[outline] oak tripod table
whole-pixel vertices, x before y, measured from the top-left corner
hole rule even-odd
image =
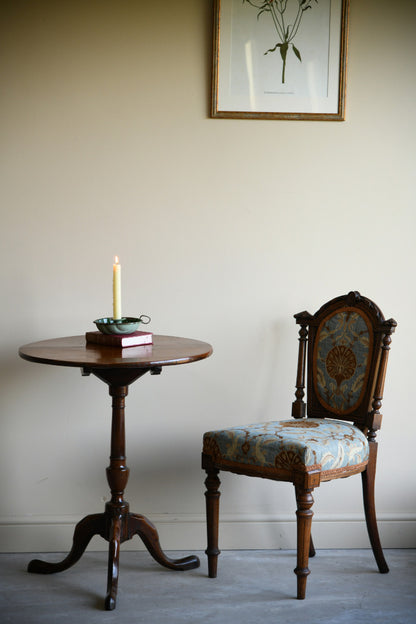
[[[173,570],[187,570],[199,567],[200,563],[198,557],[192,555],[179,559],[171,559],[162,550],[156,528],[145,516],[129,512],[129,503],[123,499],[130,471],[126,465],[125,444],[125,398],[128,393],[128,386],[148,372],[154,375],[160,374],[164,366],[190,363],[209,357],[213,351],[211,345],[200,341],[178,337],[153,335],[153,345],[123,348],[104,346],[87,343],[84,336],[65,337],[32,343],[21,347],[18,353],[23,359],[39,363],[71,367],[80,367],[83,375],[93,374],[108,385],[112,401],[112,416],[110,465],[106,470],[108,483],[111,491],[111,500],[105,504],[105,512],[86,516],[76,525],[70,552],[60,563],[50,563],[35,559],[29,563],[27,571],[40,574],[50,574],[68,569],[80,559],[92,537],[97,534],[109,542],[107,589],[105,610],[115,609],[118,580],[120,544],[136,535],[140,537],[149,552],[158,563]]]

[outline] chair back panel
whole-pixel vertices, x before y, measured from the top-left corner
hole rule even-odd
[[[373,343],[373,330],[367,315],[349,306],[341,311],[336,311],[322,320],[317,331],[315,341],[315,352],[313,356],[313,376],[315,393],[321,405],[325,408],[340,417],[353,411],[361,402],[368,381]]]
[[[370,414],[378,412],[378,399],[381,399],[390,338],[397,324],[393,319],[385,320],[382,313],[375,303],[354,291],[330,301],[321,307],[314,315],[304,312],[295,315],[298,323],[302,325],[298,367],[297,400],[294,404],[293,415],[298,418],[305,414],[300,405],[302,396],[304,356],[302,344],[307,344],[307,396],[306,411],[308,417],[337,418],[353,422],[363,428],[368,424]]]

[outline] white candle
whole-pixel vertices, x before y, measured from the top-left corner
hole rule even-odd
[[[114,256],[113,273],[113,319],[122,319],[121,312],[121,267],[118,256]]]

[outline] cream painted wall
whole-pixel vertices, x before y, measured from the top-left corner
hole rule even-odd
[[[212,8],[210,0],[148,3],[124,0],[10,0],[3,3],[0,40],[1,258],[1,355],[0,550],[68,550],[75,522],[88,513],[100,512],[108,492],[105,473],[109,453],[110,399],[104,384],[73,369],[34,365],[17,358],[18,345],[44,338],[84,333],[98,316],[111,314],[111,256],[119,253],[123,266],[123,302],[125,314],[151,314],[153,332],[198,338],[213,343],[215,354],[203,362],[164,370],[160,377],[147,376],[131,387],[127,403],[127,452],[131,475],[126,495],[133,510],[143,512],[157,523],[165,549],[205,549],[203,474],[200,469],[201,433],[217,426],[288,417],[293,398],[298,334],[292,315],[306,308],[313,313],[324,301],[353,289],[375,300],[386,314],[398,320],[385,392],[377,491],[380,530],[385,546],[415,546],[416,516],[414,450],[416,427],[412,406],[415,248],[414,184],[415,156],[415,2],[400,0],[392,11],[388,0],[351,0],[346,122],[211,120],[208,115]],[[221,547],[294,547],[294,498],[291,486],[223,474]],[[317,547],[368,546],[362,516],[360,478],[327,484],[316,491],[314,530]],[[106,543],[96,537],[91,548],[106,548]],[[141,548],[139,539],[125,547]]]

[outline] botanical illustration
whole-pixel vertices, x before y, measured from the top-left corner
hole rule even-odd
[[[268,54],[279,50],[283,64],[282,71],[281,82],[285,83],[286,62],[289,49],[291,48],[293,52],[300,62],[302,61],[301,53],[293,42],[299,30],[303,17],[307,10],[312,8],[312,1],[318,4],[318,0],[242,0],[257,9],[258,9],[257,18],[269,15],[272,20],[275,29],[279,40],[274,47],[267,50],[264,54]]]

